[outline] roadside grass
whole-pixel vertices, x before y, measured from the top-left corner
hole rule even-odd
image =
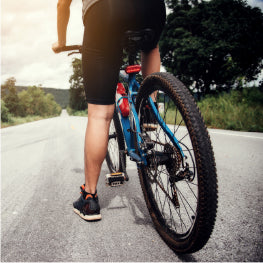
[[[72,116],[76,116],[87,117],[87,112],[88,112],[86,108],[86,110],[78,111],[71,109],[73,108],[67,107],[67,109],[66,109],[69,115]]]
[[[184,125],[184,120],[183,122],[182,117],[179,111],[176,112],[176,111],[175,107],[171,108],[170,108],[165,111],[165,115],[164,113],[160,113],[160,115],[163,119],[164,118],[165,123],[170,124],[174,124],[176,123],[178,125]]]
[[[41,120],[58,116],[60,115],[45,116],[31,115],[24,117],[16,117],[9,114],[8,116],[8,120],[4,122],[2,120],[1,123],[1,128],[5,128],[8,127],[22,124],[35,121]],[[68,114],[74,116],[80,116],[87,117],[87,110],[81,111],[74,111],[70,108],[68,106],[67,110]]]
[[[263,92],[256,88],[245,88],[242,90],[233,90],[228,93],[222,93],[216,96],[207,96],[199,102],[197,102],[205,122],[208,127],[221,129],[242,131],[259,132],[263,132]],[[175,111],[175,107],[171,105],[168,109],[165,109],[165,122],[169,124],[175,124],[185,125],[180,113]],[[164,118],[164,113],[160,116]]]
[[[256,88],[245,88],[242,90],[233,90],[228,93],[222,93],[216,96],[207,96],[199,102],[197,103],[206,124],[210,128],[214,128],[221,129],[242,131],[259,132],[263,132],[263,92]],[[178,111],[176,115],[174,106],[165,110],[165,119],[166,123],[174,124],[176,118],[176,124],[184,125],[181,114]],[[87,116],[87,110],[83,111],[73,111],[69,108],[67,108],[69,115],[78,116]],[[163,114],[161,114],[162,118]]]
[[[230,130],[245,131],[256,132],[263,132],[263,92],[256,88],[250,88],[248,89],[244,89],[241,91],[233,90],[229,93],[225,93],[221,94],[216,97],[209,96],[204,99],[198,103],[198,105],[203,116],[205,122],[208,127],[215,128],[225,129]]]
[[[10,117],[8,121],[9,122],[2,122],[1,120],[1,128],[5,128],[8,127],[22,124],[26,123],[40,120],[49,118],[56,117],[57,115],[55,116],[50,116],[46,117],[40,116],[34,116],[18,117]]]

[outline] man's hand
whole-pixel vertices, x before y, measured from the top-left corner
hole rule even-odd
[[[66,39],[67,27],[69,19],[70,13],[70,7],[72,0],[58,0],[57,9],[57,25],[58,41],[52,45],[52,50],[56,53],[57,53],[61,52],[61,48],[63,48],[66,44]]]
[[[60,53],[61,52],[61,48],[65,47],[65,45],[61,45],[57,42],[56,42],[52,44],[52,49],[54,52],[55,53]]]

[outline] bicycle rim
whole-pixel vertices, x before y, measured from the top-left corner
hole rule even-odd
[[[121,152],[119,152],[125,149],[124,137],[121,128],[120,120],[119,119],[118,114],[115,109],[113,118],[110,125],[109,134],[109,138],[106,157],[106,162],[109,169],[111,173],[119,172],[123,172],[124,168],[124,167],[121,166],[126,166],[126,159],[124,155],[123,156],[123,164],[121,162],[121,155],[120,157]]]

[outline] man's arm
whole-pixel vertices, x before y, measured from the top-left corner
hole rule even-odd
[[[52,45],[52,48],[55,53],[58,53],[59,48],[60,48],[66,45],[66,39],[67,27],[70,15],[70,5],[72,0],[58,0],[57,7],[57,27],[58,41]]]

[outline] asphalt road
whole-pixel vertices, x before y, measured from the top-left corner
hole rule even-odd
[[[108,171],[104,162],[98,188],[103,219],[98,222],[86,222],[72,212],[72,204],[79,196],[79,187],[83,182],[83,145],[84,135],[87,119],[82,117],[69,117],[65,112],[59,117],[7,128],[1,130],[2,143],[1,149],[1,261],[32,261],[59,262],[108,261],[243,261],[263,261],[262,235],[263,195],[263,134],[258,133],[235,132],[220,130],[209,130],[215,153],[218,173],[219,193],[219,203],[217,220],[214,231],[207,245],[199,252],[183,256],[179,256],[169,249],[156,232],[149,216],[141,191],[135,165],[128,163],[128,172],[131,180],[121,187],[113,188],[107,187],[104,182],[104,176]]]

